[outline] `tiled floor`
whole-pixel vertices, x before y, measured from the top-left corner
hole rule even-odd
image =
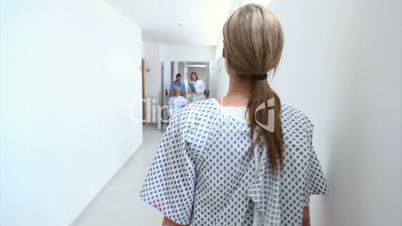
[[[151,207],[143,203],[140,199],[138,195],[139,190],[153,157],[160,140],[162,133],[154,127],[148,126],[144,126],[144,140],[143,144],[128,161],[124,167],[120,170],[97,196],[70,226],[160,226],[162,221],[162,215]]]

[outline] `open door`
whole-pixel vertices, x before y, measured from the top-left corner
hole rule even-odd
[[[144,124],[146,121],[146,113],[145,90],[145,63],[144,58],[142,58],[141,63],[142,79],[142,118]]]

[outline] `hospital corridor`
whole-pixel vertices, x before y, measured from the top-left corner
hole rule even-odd
[[[402,2],[398,0],[329,0],[325,1],[305,0],[291,1],[275,0],[0,0],[0,226],[301,226],[402,226]]]
[[[156,150],[161,137],[161,132],[156,128],[152,126],[143,126],[144,139],[143,144],[137,149],[135,154],[127,161],[119,171],[108,183],[91,202],[71,225],[74,226],[95,225],[99,226],[118,225],[159,225],[161,222],[162,214],[156,211],[142,202],[138,196],[139,190]]]

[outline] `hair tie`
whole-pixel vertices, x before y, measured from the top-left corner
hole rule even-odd
[[[253,75],[250,77],[248,77],[252,80],[263,80],[267,79],[267,74],[262,74],[258,75]]]
[[[269,75],[265,74],[261,74],[259,75],[243,76],[243,75],[239,77],[241,77],[246,79],[255,80],[263,80],[267,79],[267,76]]]

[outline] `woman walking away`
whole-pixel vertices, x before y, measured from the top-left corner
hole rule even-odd
[[[274,14],[260,5],[248,4],[236,10],[227,20],[223,28],[224,46],[223,55],[230,81],[227,95],[221,100],[209,99],[189,104],[174,114],[163,136],[155,157],[140,193],[143,200],[159,210],[165,215],[162,225],[171,226],[183,225],[198,226],[275,226],[283,225],[304,226],[309,225],[309,199],[311,194],[323,194],[327,192],[327,187],[318,158],[312,144],[313,126],[307,116],[299,110],[289,105],[282,105],[278,96],[270,87],[267,81],[267,75],[273,75],[280,61],[284,39],[280,23]]]

